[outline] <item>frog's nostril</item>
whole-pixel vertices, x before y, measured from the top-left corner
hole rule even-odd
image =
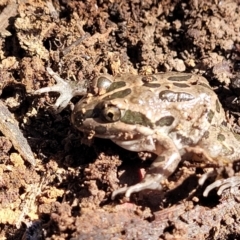
[[[73,112],[72,115],[72,121],[73,125],[75,125],[77,127],[81,127],[86,119],[91,118],[91,119],[93,118],[97,118],[99,115],[99,110],[97,109],[92,109],[86,110],[83,108],[82,110]]]
[[[75,112],[77,113],[73,113],[72,116],[72,121],[73,125],[75,125],[77,127],[83,126],[82,125],[85,118],[83,113],[81,112]]]

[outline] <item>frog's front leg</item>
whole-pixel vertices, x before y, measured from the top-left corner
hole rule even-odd
[[[57,111],[57,112],[61,112],[67,106],[71,99],[75,96],[82,96],[86,95],[87,91],[87,89],[83,87],[78,84],[74,84],[70,82],[68,82],[57,75],[51,68],[47,67],[46,69],[49,74],[50,75],[54,78],[57,83],[53,86],[42,88],[36,91],[35,90],[35,94],[38,94],[50,92],[56,92],[60,93],[60,95],[55,104],[54,105],[54,106]]]
[[[139,192],[143,190],[161,190],[162,186],[161,182],[165,180],[174,172],[178,165],[181,159],[180,154],[173,141],[167,137],[158,135],[158,136],[153,137],[153,141],[155,146],[155,152],[158,156],[154,161],[148,170],[143,180],[139,183],[135,185],[128,187],[124,187],[114,191],[112,194],[112,199],[114,199],[117,195],[125,193],[125,197],[129,198],[132,193]]]

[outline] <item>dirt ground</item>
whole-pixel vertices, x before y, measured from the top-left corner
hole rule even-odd
[[[172,71],[197,73],[206,77],[217,94],[235,131],[239,132],[240,46],[240,0],[191,1],[167,0],[163,1],[149,0],[98,0],[77,1],[0,0],[0,87],[1,91],[0,108],[0,191],[0,239],[48,240],[73,239],[77,240],[94,239],[168,239],[240,239],[240,193],[231,194],[228,190],[218,197],[215,190],[206,199],[202,195],[204,187],[198,187],[198,179],[204,171],[187,161],[181,163],[174,175],[169,178],[168,187],[165,192],[145,192],[132,195],[130,202],[120,198],[113,201],[110,198],[112,191],[124,184],[132,184],[140,181],[142,171],[150,165],[151,160],[145,160],[144,156],[124,150],[108,140],[96,139],[89,141],[70,124],[71,106],[67,108],[59,114],[55,114],[51,107],[58,95],[50,94],[34,95],[34,91],[42,87],[53,85],[55,81],[46,71],[46,67],[50,67],[62,77],[80,84],[87,84],[100,73],[105,71],[113,75],[129,72],[133,74],[143,74]],[[72,99],[73,105],[80,98]]]

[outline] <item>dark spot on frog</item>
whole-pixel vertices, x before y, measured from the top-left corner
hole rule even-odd
[[[180,139],[182,144],[186,145],[190,145],[193,144],[193,140],[190,138],[186,137],[181,134],[177,133],[176,135],[177,139]]]
[[[151,121],[144,115],[139,112],[131,111],[132,110],[127,110],[124,115],[120,120],[120,121],[128,124],[133,124],[131,125],[137,124],[148,127],[153,128],[153,125]]]
[[[190,74],[187,75],[179,76],[178,75],[174,76],[168,78],[169,81],[175,81],[177,82],[182,81],[187,81],[188,80],[193,76]]]
[[[211,123],[214,116],[214,112],[211,110],[210,110],[207,115],[207,119],[209,123]]]
[[[157,78],[153,76],[149,75],[150,76],[146,76],[142,77],[142,81],[145,83],[154,82],[152,81],[157,81]]]
[[[220,104],[218,100],[216,100],[216,110],[219,114],[220,110]]]
[[[107,90],[107,92],[110,92],[116,89],[126,86],[126,82],[122,81],[118,81],[120,82],[113,82],[109,87]]]
[[[226,138],[225,137],[223,134],[219,133],[217,137],[217,140],[222,141],[220,142],[225,141]]]
[[[221,124],[221,125],[226,127],[227,126],[227,122],[225,121],[224,120]]]
[[[209,131],[205,131],[203,135],[203,138],[208,139],[210,134],[210,132]]]
[[[110,100],[118,98],[123,98],[130,94],[131,94],[131,90],[132,89],[128,88],[126,89],[125,89],[121,91],[116,92],[103,98],[103,100]]]
[[[143,86],[151,88],[158,88],[162,85],[161,84],[157,83],[149,83],[147,82],[143,84]]]
[[[99,114],[99,110],[97,109],[91,109],[87,110],[84,114],[84,118],[96,118]]]
[[[159,98],[164,101],[173,102],[180,102],[189,101],[194,99],[194,96],[188,93],[184,92],[176,92],[168,90],[164,90],[159,93]]]
[[[178,82],[172,84],[175,86],[181,88],[186,88],[191,87],[187,84],[183,83],[176,83]]]
[[[200,82],[199,81],[198,85],[202,86],[211,90],[212,92],[212,88],[207,84]]]
[[[160,127],[164,126],[168,126],[172,125],[172,124],[174,121],[174,117],[172,116],[167,116],[160,118],[156,123],[155,122],[156,126],[160,126]]]
[[[240,135],[233,132],[234,137],[239,141],[240,141]]]
[[[101,135],[105,133],[106,133],[107,129],[106,127],[102,126],[96,126],[94,130],[95,130],[96,134],[100,134]]]

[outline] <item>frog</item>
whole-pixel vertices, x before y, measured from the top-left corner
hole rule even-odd
[[[240,159],[240,152],[238,148],[240,141],[240,135],[236,134],[228,126],[224,110],[216,94],[210,86],[208,81],[202,76],[197,74],[176,72],[158,73],[146,75],[135,75],[128,73],[112,75],[106,73],[100,74],[92,81],[90,91],[83,87],[73,87],[54,72],[51,68],[47,68],[48,73],[57,81],[56,85],[39,89],[34,93],[39,94],[55,91],[61,93],[55,104],[55,108],[62,110],[75,94],[83,96],[75,106],[71,114],[71,122],[76,129],[95,137],[109,139],[121,147],[130,151],[139,152],[150,152],[157,156],[140,182],[131,186],[125,186],[113,191],[111,198],[115,199],[117,195],[123,194],[127,199],[134,193],[146,190],[162,190],[164,182],[174,173],[182,159],[193,158],[195,154],[201,161],[211,163],[217,166],[224,166]],[[210,184],[202,194],[206,197],[213,188],[219,188],[218,195],[228,188],[235,189],[240,185],[240,178],[235,176],[224,179],[220,179]],[[199,180],[199,185],[204,183],[204,177]]]

